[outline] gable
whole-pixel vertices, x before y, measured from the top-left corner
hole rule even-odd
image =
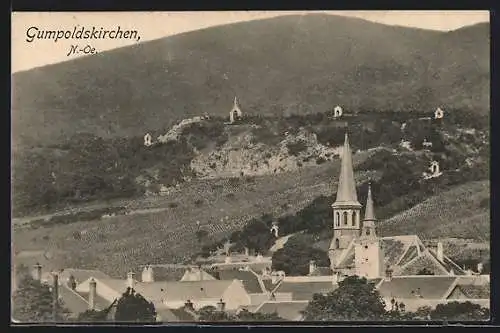
[[[88,302],[80,295],[71,289],[64,286],[60,286],[58,291],[59,293],[59,297],[62,302],[64,307],[68,309],[71,312],[72,316],[77,317],[79,314],[88,310],[89,306]]]
[[[236,269],[234,270],[222,270],[218,272],[219,280],[241,280],[245,289],[249,293],[264,293],[260,285],[258,278],[255,274],[250,271],[244,271]]]
[[[432,257],[428,251],[425,251],[421,256],[411,261],[404,266],[401,267],[398,271],[398,275],[410,276],[413,275],[418,275],[424,268],[428,270],[434,274],[432,275],[448,275],[448,271],[436,260]]]
[[[466,299],[467,297],[462,291],[459,287],[460,286],[455,286],[451,293],[450,294],[447,298],[450,299]]]
[[[409,262],[414,259],[418,256],[418,250],[416,245],[411,245],[413,246],[410,246],[404,255],[398,263],[399,266],[403,266]]]
[[[381,245],[384,252],[384,257],[385,255],[384,261],[387,266],[394,266],[403,254],[407,246],[404,242],[394,237],[390,237],[388,238],[381,238]]]
[[[490,289],[489,285],[457,285],[456,289],[457,288],[465,298],[470,299],[490,299],[491,295],[490,294]]]

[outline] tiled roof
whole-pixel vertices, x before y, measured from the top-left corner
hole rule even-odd
[[[398,270],[398,275],[408,276],[411,275],[415,275],[419,274],[419,272],[425,268],[432,272],[436,275],[448,274],[449,272],[437,261],[436,261],[428,251],[424,251],[421,256],[410,262],[405,266]]]
[[[266,261],[262,262],[244,262],[222,263],[217,263],[212,265],[213,268],[217,267],[217,269],[222,270],[227,270],[227,269],[231,270],[235,268],[241,268],[248,267],[254,271],[256,272],[260,272],[269,267],[271,267],[272,263],[271,261]]]
[[[384,251],[385,257],[385,264],[389,266],[395,265],[399,259],[403,254],[407,246],[411,242],[414,240],[414,237],[409,238],[409,237],[394,236],[392,237],[385,237],[381,238],[381,244]]]
[[[153,269],[153,273],[155,281],[178,281],[182,278],[185,273],[186,269],[185,267],[164,267],[154,266]]]
[[[224,280],[204,280],[202,281],[170,281],[154,282],[150,283],[136,282],[134,289],[148,300],[155,302],[160,302],[163,300],[180,300],[185,301],[189,299],[190,301],[208,298],[221,298],[223,294],[234,281]],[[98,280],[118,292],[126,291],[127,285],[125,280],[107,279]]]
[[[490,299],[491,296],[490,291],[490,286],[488,285],[481,286],[475,285],[457,285],[457,287],[467,298],[474,299]]]
[[[219,280],[241,280],[245,289],[249,293],[262,293],[264,292],[261,287],[258,280],[257,276],[253,273],[249,271],[243,271],[236,269],[231,270],[222,270],[218,272]]]
[[[277,313],[279,317],[288,320],[298,320],[302,316],[301,311],[305,310],[308,304],[308,301],[302,301],[280,302],[274,302],[270,301],[262,304],[257,310],[258,313],[268,314]]]
[[[309,282],[282,282],[276,289],[273,293],[292,293],[292,300],[311,300],[315,293],[327,293],[333,291],[335,288],[331,281],[320,281],[322,282],[315,281]]]
[[[215,280],[215,277],[211,275],[202,269],[196,269],[198,268],[194,269],[187,269],[184,274],[182,278],[179,280],[184,281],[190,281],[209,280]]]
[[[316,269],[313,274],[310,275],[317,276],[323,276],[332,275],[333,273],[330,267],[316,267]]]
[[[418,256],[418,252],[417,245],[412,245],[412,247],[411,245],[405,254],[404,254],[403,258],[399,261],[398,265],[401,266],[405,265],[406,264],[417,257]]]
[[[75,278],[76,283],[79,284],[87,280],[92,277],[98,279],[111,279],[110,276],[100,271],[89,269],[84,269],[66,268],[58,273],[59,277],[59,283],[66,285],[71,275]],[[42,279],[51,285],[53,281],[53,276],[51,272],[47,272],[42,274]]]
[[[77,317],[79,314],[88,310],[89,306],[86,300],[81,296],[78,293],[63,285],[59,287],[59,296],[63,303],[64,307],[68,309],[73,315],[73,316]]]
[[[431,249],[429,249],[429,254],[433,256],[444,268],[447,272],[449,272],[453,269],[454,274],[459,275],[464,275],[465,273],[462,268],[455,263],[449,258],[446,256],[443,257],[443,261],[439,261],[437,255],[435,251]]]
[[[456,277],[450,276],[397,276],[399,277],[394,277],[389,281],[383,281],[378,290],[383,297],[406,298],[414,298],[437,299],[444,298],[446,293],[455,281]]]
[[[96,295],[94,299],[95,303],[95,308],[98,310],[102,310],[110,306],[112,304],[109,301],[98,295]],[[89,297],[89,293],[79,292],[78,294],[88,302]]]
[[[273,283],[271,279],[263,279],[262,281],[268,292],[269,291],[273,291],[277,285],[277,283]]]
[[[353,246],[349,251],[349,252],[345,257],[338,265],[337,267],[340,268],[350,268],[354,266],[355,262],[355,252]]]

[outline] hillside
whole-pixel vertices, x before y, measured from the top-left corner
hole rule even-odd
[[[88,221],[50,225],[45,227],[14,229],[13,236],[14,251],[33,251],[34,255],[26,257],[18,262],[33,264],[32,260],[41,260],[39,251],[48,251],[52,257],[49,263],[55,267],[79,267],[98,268],[112,275],[123,275],[130,269],[146,263],[182,262],[200,250],[203,244],[196,239],[197,221],[200,221],[200,227],[209,232],[207,242],[214,242],[243,227],[251,218],[256,218],[267,212],[277,217],[286,214],[293,214],[306,206],[318,195],[329,195],[337,190],[335,178],[339,171],[339,160],[291,173],[238,179],[218,179],[194,181],[163,197],[147,200],[142,199],[128,202],[129,209],[138,213]],[[356,178],[361,182],[366,182],[368,172],[359,172]],[[364,160],[363,154],[354,159],[356,164]]]
[[[324,112],[339,104],[347,110],[406,111],[429,111],[439,105],[485,115],[489,109],[489,26],[484,24],[445,33],[383,25],[353,18],[313,14],[302,16],[289,16],[214,27],[101,53],[97,55],[13,74],[13,142],[15,147],[47,144],[66,139],[77,133],[88,133],[103,137],[144,135],[146,131],[164,130],[180,119],[204,113],[227,116],[234,95],[239,97],[244,113],[273,115],[296,113]]]
[[[454,238],[472,238],[488,242],[490,235],[490,212],[489,208],[490,188],[489,181],[479,181],[466,183],[452,188],[438,195],[431,197],[423,202],[380,223],[380,230],[383,235],[411,234],[416,233],[425,239],[450,237],[450,229]]]

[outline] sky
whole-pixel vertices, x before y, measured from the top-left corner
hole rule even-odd
[[[444,31],[454,30],[465,26],[483,22],[489,22],[489,11],[316,11],[312,12],[296,11],[292,12],[272,11],[240,11],[238,12],[77,12],[12,12],[12,61],[11,68],[13,73],[73,59],[77,57],[86,56],[85,52],[94,49],[99,52],[182,33],[218,25],[227,24],[294,14],[321,13],[362,18],[371,21],[385,24]],[[36,39],[31,42],[27,42],[27,32],[30,27],[37,27],[39,31],[56,30],[71,30],[83,27],[92,29],[93,26],[111,31],[119,26],[121,30],[137,30],[140,40],[122,39],[103,39],[87,41],[82,40],[60,39],[56,41],[48,39]],[[68,55],[73,45],[77,45],[81,52]]]

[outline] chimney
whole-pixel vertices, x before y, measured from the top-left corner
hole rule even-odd
[[[147,283],[154,282],[153,272],[153,268],[149,264],[145,266],[142,272],[141,281]]]
[[[75,290],[77,285],[76,281],[73,275],[70,275],[68,279],[68,286],[73,290]]]
[[[88,300],[89,310],[94,310],[95,308],[96,289],[96,282],[92,277],[89,283],[89,296]]]
[[[387,267],[385,273],[385,281],[390,281],[392,280],[392,276],[393,270],[389,267]]]
[[[250,248],[246,247],[245,246],[244,251],[245,256],[249,256],[249,249]]]
[[[444,257],[443,250],[443,246],[442,242],[438,242],[437,245],[437,259],[441,262],[443,262]]]
[[[134,276],[135,274],[133,272],[129,272],[128,274],[127,272],[127,286],[132,289],[134,289],[135,285],[135,281]]]
[[[32,272],[33,279],[37,281],[41,281],[42,273],[42,266],[38,263],[37,262],[34,266],[33,273]]]
[[[225,309],[225,301],[224,303],[222,299],[220,299],[220,300],[217,304],[216,309],[217,307],[217,311],[224,311]]]
[[[194,307],[193,303],[189,300],[187,300],[184,305],[185,309],[189,310],[190,311],[194,311]]]
[[[483,262],[482,264],[481,262],[477,264],[477,271],[480,275],[482,273],[483,269]]]
[[[316,271],[317,267],[316,266],[315,260],[310,260],[309,265],[309,275],[313,275]]]
[[[52,309],[53,313],[53,321],[57,323],[58,315],[57,317],[58,312],[59,298],[58,288],[59,284],[58,279],[59,277],[57,273],[53,273],[53,283],[52,287],[53,299],[53,305]]]

